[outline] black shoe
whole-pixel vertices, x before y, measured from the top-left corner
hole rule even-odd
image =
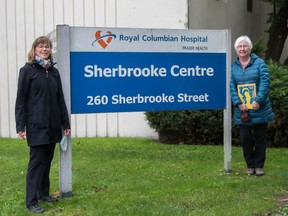
[[[42,196],[37,199],[45,202],[50,202],[51,203],[56,202],[59,200],[55,198],[50,196]]]
[[[28,205],[27,209],[32,212],[35,213],[40,213],[44,212],[44,209],[37,204],[33,204],[29,206]]]

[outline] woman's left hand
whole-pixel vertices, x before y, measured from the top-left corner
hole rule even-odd
[[[69,129],[65,129],[64,132],[65,137],[66,136],[69,135],[71,130]]]
[[[260,107],[259,103],[255,101],[253,101],[252,104],[252,110],[258,110]]]

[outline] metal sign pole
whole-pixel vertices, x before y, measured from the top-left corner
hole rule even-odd
[[[70,103],[71,99],[70,90],[70,29],[68,25],[57,25],[57,48],[58,60],[57,67],[59,70],[61,77],[62,84],[68,112],[70,121],[71,119],[71,107]],[[71,133],[67,138],[68,146],[65,152],[59,148],[59,173],[60,193],[61,197],[68,197],[72,196],[72,158],[71,137]]]
[[[227,173],[232,171],[232,132],[231,127],[232,129],[231,112],[231,105],[230,90],[230,86],[231,66],[231,31],[227,29],[226,38],[227,43],[226,62],[226,109],[224,109],[224,120],[223,118],[224,123],[223,127],[224,129],[223,134],[224,132],[224,169]]]

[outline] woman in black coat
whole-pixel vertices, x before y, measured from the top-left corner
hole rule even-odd
[[[40,213],[45,210],[38,205],[38,200],[53,202],[57,200],[49,195],[50,183],[49,177],[51,164],[53,158],[56,143],[61,141],[63,128],[65,137],[70,133],[70,127],[69,118],[64,98],[59,71],[54,66],[52,55],[52,43],[49,38],[42,36],[34,41],[28,55],[28,61],[20,70],[18,82],[18,88],[15,108],[16,130],[21,140],[27,138],[27,142],[30,149],[30,158],[28,166],[26,182],[26,207],[33,212]]]

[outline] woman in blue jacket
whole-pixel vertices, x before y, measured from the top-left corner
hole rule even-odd
[[[18,88],[15,108],[16,130],[20,138],[25,139],[27,135],[27,141],[30,148],[30,156],[26,179],[26,206],[31,212],[40,213],[45,210],[37,204],[39,200],[50,202],[57,201],[54,197],[49,196],[50,182],[49,175],[52,161],[54,154],[55,144],[61,140],[63,128],[65,136],[70,133],[70,125],[69,118],[64,98],[59,71],[54,66],[52,55],[52,44],[48,37],[41,36],[34,41],[28,55],[28,61],[20,70],[18,81]]]
[[[268,96],[270,85],[270,79],[267,67],[264,61],[258,56],[252,53],[251,54],[252,43],[248,36],[240,36],[235,40],[234,47],[238,57],[233,61],[231,68],[231,80],[230,87],[232,102],[234,106],[234,124],[239,125],[240,131],[240,138],[244,156],[247,166],[246,174],[260,176],[264,175],[264,165],[266,157],[266,138],[268,122],[274,119],[274,114]],[[248,119],[243,117],[245,112],[248,111]]]

